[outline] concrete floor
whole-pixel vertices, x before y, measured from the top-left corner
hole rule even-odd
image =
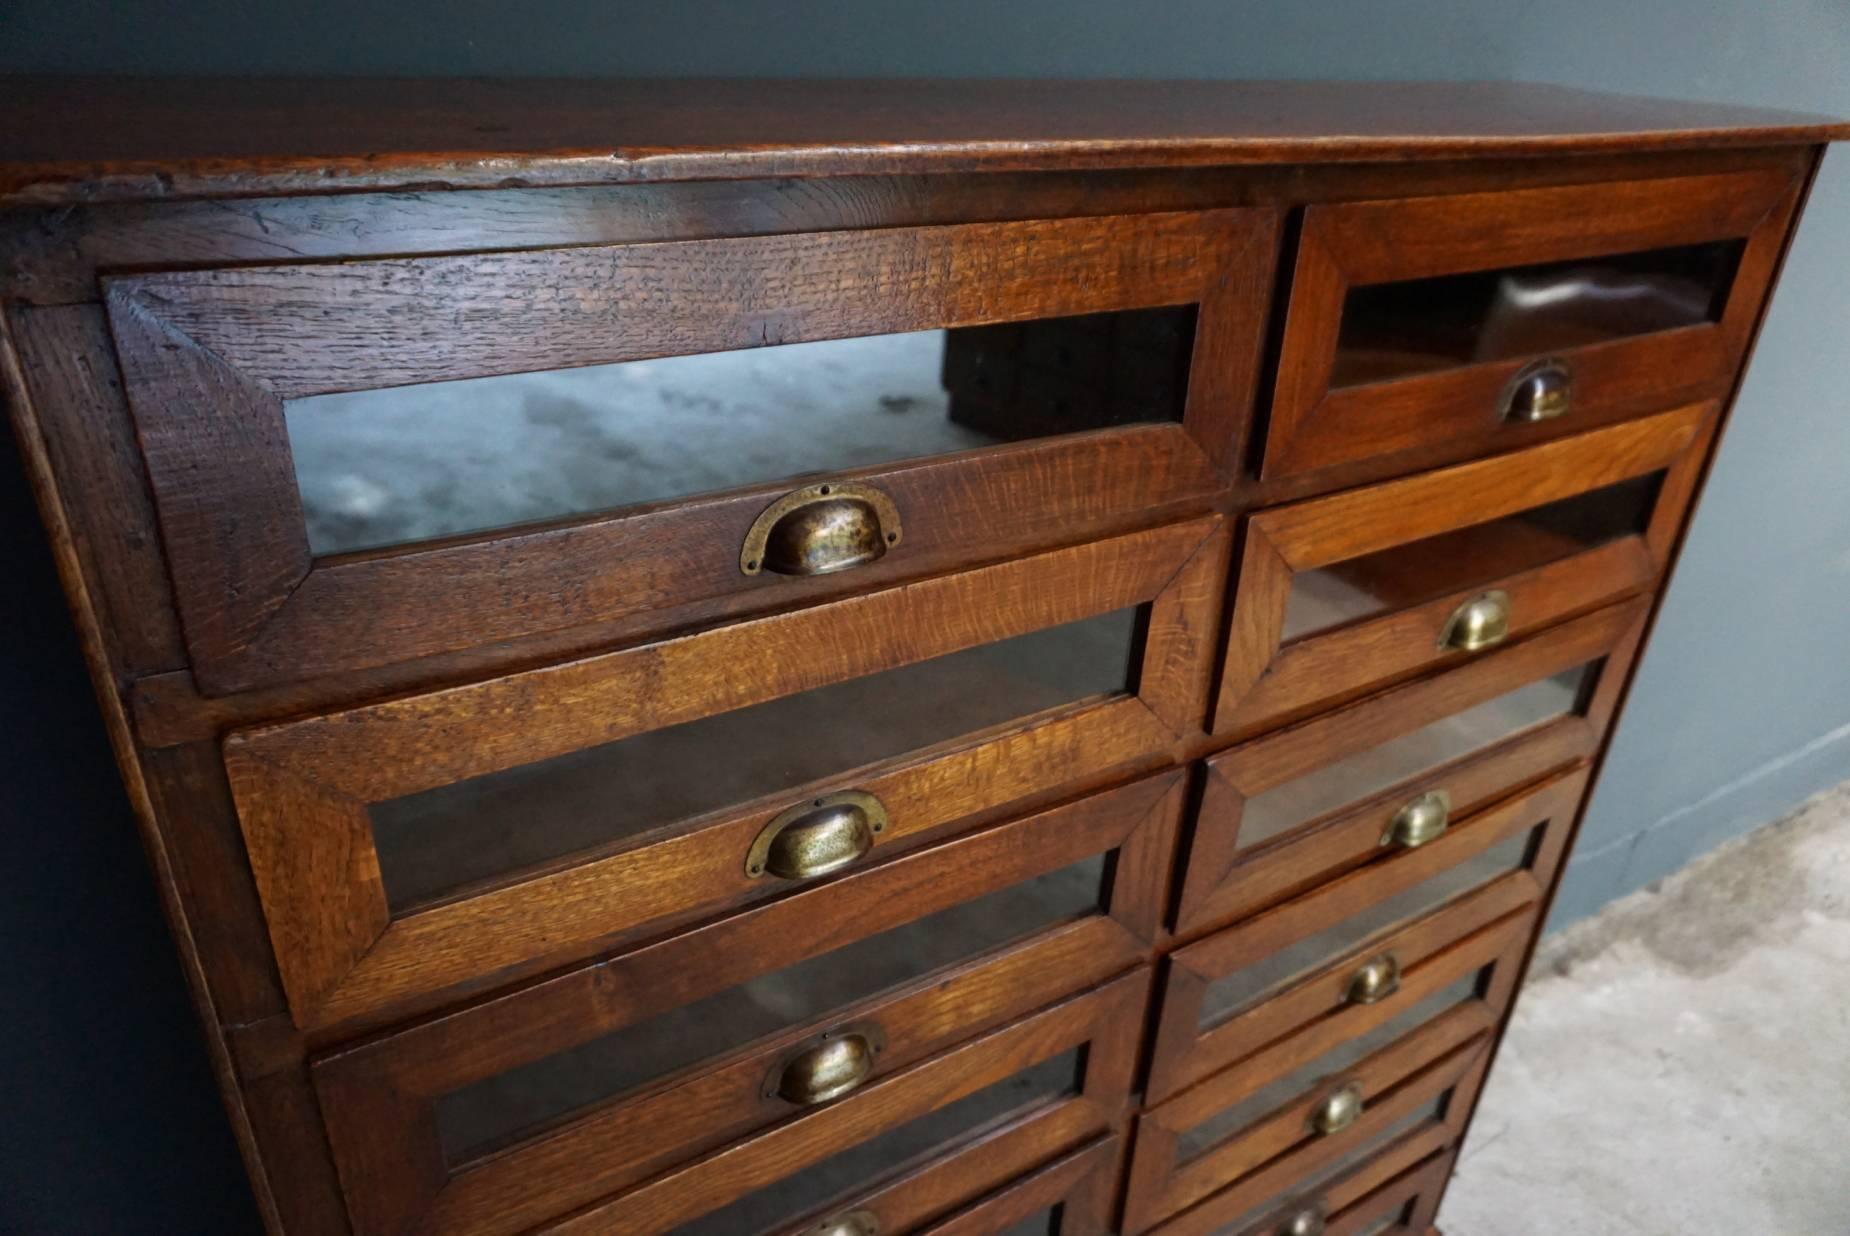
[[[1446,1236],[1840,1236],[1850,1235],[1850,782],[1779,821],[1551,938],[1539,954],[1439,1219]]]

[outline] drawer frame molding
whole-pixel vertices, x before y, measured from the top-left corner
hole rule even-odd
[[[685,908],[777,894],[746,873],[743,858],[759,830],[790,803],[851,787],[878,795],[891,817],[873,856],[900,838],[1160,754],[1201,723],[1214,650],[1211,610],[1223,589],[1228,539],[1218,518],[1163,527],[558,666],[233,734],[223,744],[225,764],[282,980],[297,1024],[308,1027],[369,1015],[463,985],[572,960]],[[367,805],[875,671],[1136,604],[1150,605],[1134,692],[1075,705],[1003,728],[716,813],[615,847],[395,916],[387,900]],[[762,673],[736,673],[737,652],[754,648]]]
[[[751,237],[311,265],[242,267],[106,277],[103,287],[196,682],[210,696],[391,664],[743,593],[759,608],[837,594],[860,583],[1058,542],[1156,504],[1207,500],[1225,484],[1250,403],[1278,235],[1276,211],[1224,210]],[[789,480],[516,529],[319,558],[311,552],[284,416],[283,401],[295,396],[804,341],[1184,304],[1199,305],[1184,423],[1116,429],[860,470],[843,478],[879,487],[908,515],[905,548],[864,569],[809,579],[740,574],[738,545]],[[525,285],[556,290],[538,301],[502,290]]]
[[[1438,438],[1452,441],[1460,452],[1536,440],[1552,426],[1500,421],[1502,394],[1535,356],[1467,364],[1437,373],[1341,388],[1330,386],[1344,303],[1352,286],[1736,238],[1746,242],[1721,320],[1567,350],[1576,374],[1574,422],[1588,424],[1685,400],[1727,396],[1758,321],[1806,181],[1795,172],[1769,170],[1310,206],[1301,229],[1278,382],[1266,428],[1262,475],[1270,480],[1413,450]]]
[[[1190,1128],[1251,1094],[1251,1082],[1239,1076],[1212,1079],[1139,1116],[1126,1185],[1124,1230],[1134,1236],[1223,1192],[1251,1198],[1250,1205],[1290,1189],[1292,1182],[1340,1157],[1347,1147],[1379,1135],[1441,1095],[1449,1095],[1442,1115],[1414,1134],[1440,1126],[1457,1135],[1483,1075],[1501,1010],[1481,1000],[1464,1002],[1307,1090],[1186,1162],[1177,1162],[1181,1138]],[[1310,1123],[1315,1112],[1340,1085],[1358,1086],[1366,1102],[1361,1117],[1332,1135],[1318,1136]]]
[[[1510,636],[1523,635],[1652,585],[1662,572],[1706,456],[1718,409],[1713,403],[1688,407],[1503,455],[1257,513],[1246,520],[1237,593],[1213,729],[1224,736],[1249,733],[1401,679],[1484,654],[1443,648],[1438,637],[1458,605],[1488,588],[1505,588],[1513,597]],[[1659,471],[1665,472],[1645,529],[1509,577],[1485,579],[1415,607],[1361,619],[1284,645],[1282,635],[1294,575],[1497,519]]]
[[[1004,1018],[1024,1015],[1078,985],[1101,982],[1144,962],[1154,947],[1183,798],[1181,773],[1173,771],[940,845],[642,949],[598,962],[316,1058],[311,1064],[325,1123],[356,1225],[364,1233],[397,1232],[417,1214],[453,1217],[518,1211],[521,1181],[570,1167],[570,1186],[588,1200],[631,1184],[688,1153],[691,1139],[739,1136],[805,1109],[759,1091],[767,1067],[829,1028],[869,1021],[884,1023],[889,1043],[868,1085]],[[565,1116],[556,1125],[477,1160],[446,1164],[434,1106],[442,1095],[697,1001],[721,989],[1100,853],[1113,856],[1107,900],[1100,910],[724,1053]],[[971,874],[960,882],[940,878],[947,866]]]
[[[588,1236],[608,1232],[619,1215],[625,1232],[664,1233],[758,1187],[769,1184],[917,1114],[934,1110],[1061,1052],[1084,1047],[1084,1076],[1077,1094],[1032,1107],[1008,1128],[1040,1157],[1080,1144],[1123,1123],[1134,1074],[1150,974],[1147,967],[1028,1017],[847,1097],[834,1107],[810,1111],[539,1229],[560,1236]],[[996,1165],[985,1163],[996,1152],[992,1139],[982,1137],[939,1162],[979,1188]],[[489,1231],[511,1235],[526,1228],[500,1225],[462,1232]]]
[[[1392,689],[1312,721],[1266,735],[1208,759],[1175,916],[1176,936],[1190,940],[1260,909],[1312,879],[1332,876],[1355,854],[1372,853],[1389,819],[1410,794],[1443,780],[1468,788],[1478,799],[1594,754],[1626,683],[1650,604],[1639,598],[1608,607],[1510,645],[1441,676]],[[1238,843],[1246,800],[1340,760],[1554,674],[1596,661],[1602,665],[1581,710],[1520,732],[1491,746],[1402,780],[1249,848]]]

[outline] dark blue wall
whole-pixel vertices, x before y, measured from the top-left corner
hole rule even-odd
[[[10,431],[0,431],[0,537],[7,585],[0,589],[0,712],[6,723],[0,747],[0,810],[4,810],[4,858],[0,862],[0,938],[6,941],[0,1005],[0,1233],[191,1233],[255,1231],[259,1226],[170,936],[106,737]]]

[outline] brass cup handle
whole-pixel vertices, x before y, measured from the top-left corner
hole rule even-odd
[[[1321,1205],[1309,1205],[1291,1214],[1277,1230],[1276,1236],[1324,1236],[1327,1225],[1327,1213]]]
[[[1398,958],[1391,951],[1364,963],[1351,977],[1346,989],[1346,1001],[1353,1005],[1369,1005],[1387,998],[1400,990],[1401,970]]]
[[[885,1035],[877,1024],[868,1024],[831,1030],[772,1069],[763,1085],[763,1094],[802,1106],[816,1106],[843,1097],[863,1084],[871,1076],[878,1056],[885,1045]]]
[[[1478,652],[1501,644],[1510,635],[1511,601],[1508,593],[1500,589],[1488,591],[1461,604],[1449,615],[1441,630],[1437,646],[1444,651]]]
[[[1318,1104],[1311,1114],[1311,1125],[1314,1132],[1321,1136],[1329,1136],[1349,1127],[1357,1121],[1366,1109],[1360,1084],[1351,1082],[1334,1091]]]
[[[1572,406],[1572,376],[1566,364],[1558,359],[1550,358],[1531,363],[1519,370],[1505,389],[1501,405],[1503,419],[1513,422],[1531,423],[1549,420],[1565,415]]]
[[[844,791],[807,801],[787,809],[772,819],[751,843],[745,861],[745,873],[754,880],[769,874],[787,880],[814,879],[846,867],[866,855],[888,823],[887,812],[877,796],[859,791]]]
[[[878,1217],[868,1210],[856,1210],[824,1220],[803,1232],[800,1236],[878,1236],[880,1229]]]
[[[740,571],[749,576],[766,571],[789,576],[818,576],[872,563],[901,542],[903,531],[898,509],[889,496],[874,487],[848,482],[830,482],[807,487],[783,496],[761,513],[749,528],[740,551]]]
[[[1444,790],[1435,790],[1420,794],[1405,804],[1395,813],[1381,839],[1379,844],[1405,849],[1417,848],[1439,838],[1449,828],[1450,794]]]

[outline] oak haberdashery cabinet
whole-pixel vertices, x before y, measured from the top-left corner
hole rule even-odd
[[[263,1215],[274,1232],[1140,1236],[1427,1235],[1825,143],[1850,131],[1820,118],[1517,86],[1264,83],[7,81],[0,195],[5,394]]]

